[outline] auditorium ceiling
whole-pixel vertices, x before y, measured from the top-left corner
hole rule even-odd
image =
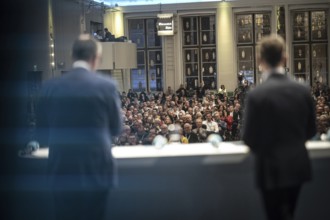
[[[112,7],[123,6],[127,6],[144,5],[148,5],[167,4],[185,3],[202,2],[221,2],[218,0],[94,0],[97,2],[104,2],[104,4]]]

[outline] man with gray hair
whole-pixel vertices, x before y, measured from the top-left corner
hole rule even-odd
[[[69,72],[62,76],[45,82],[41,90],[38,115],[38,134],[41,144],[49,147],[49,156],[47,169],[51,191],[54,199],[55,217],[60,220],[82,219],[87,220],[100,220],[104,218],[109,192],[115,181],[115,167],[111,151],[112,137],[121,134],[122,114],[120,108],[120,102],[116,86],[113,80],[95,73],[100,61],[102,52],[101,44],[89,35],[83,34],[74,42],[72,50],[73,69]]]
[[[291,80],[285,75],[284,67],[286,64],[285,41],[281,38],[273,35],[264,38],[260,41],[258,58],[266,80],[260,85],[249,93],[247,98],[246,105],[244,125],[243,139],[255,156],[257,185],[261,192],[263,198],[266,211],[269,220],[290,220],[294,219],[294,212],[300,191],[303,183],[311,179],[311,168],[309,156],[305,146],[305,142],[314,136],[316,132],[314,103],[310,94],[310,89],[305,86]]]

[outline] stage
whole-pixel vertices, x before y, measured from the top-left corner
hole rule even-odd
[[[264,220],[264,215],[261,200],[257,191],[254,186],[253,169],[253,159],[247,147],[238,142],[223,142],[217,147],[207,144],[193,144],[189,145],[171,144],[160,149],[152,146],[114,147],[112,151],[114,156],[117,160],[119,182],[118,187],[112,191],[111,200],[108,206],[108,219],[124,220],[131,219],[166,219],[213,220],[217,219],[230,220],[234,219],[255,220]],[[19,209],[16,214],[17,219],[52,219],[54,215],[50,206],[45,174],[48,152],[48,148],[43,148],[30,155],[19,156],[19,163],[22,172],[17,176],[16,189],[18,189],[16,202]],[[312,159],[313,173],[313,180],[303,187],[297,210],[296,219],[307,220],[313,219],[326,220],[330,219],[330,193],[328,189],[330,182],[330,142],[308,142],[306,146]]]

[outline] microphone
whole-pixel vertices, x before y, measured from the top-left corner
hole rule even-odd
[[[326,140],[329,141],[330,141],[330,128],[327,133],[327,135]]]
[[[35,151],[37,151],[40,147],[39,142],[38,142],[34,140],[29,142],[28,143],[25,148],[24,151],[24,153],[29,154],[30,154]]]
[[[160,149],[164,147],[167,143],[167,139],[163,136],[161,135],[157,135],[153,140],[152,144],[156,147],[154,148]]]
[[[210,134],[207,139],[207,142],[211,144],[213,147],[218,148],[220,143],[221,141],[222,143],[222,137],[221,139],[220,135],[216,134]]]

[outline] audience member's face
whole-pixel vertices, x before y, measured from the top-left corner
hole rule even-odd
[[[136,145],[136,137],[133,135],[128,137],[128,141],[130,145]]]
[[[197,117],[201,118],[202,116],[201,112],[197,112],[196,114],[196,118]]]
[[[137,127],[139,128],[137,129],[138,131],[138,133],[144,133],[144,126],[141,125]]]
[[[170,124],[173,122],[171,121],[170,117],[166,117],[165,122],[165,124],[169,125]]]
[[[184,128],[185,133],[189,133],[187,134],[191,133],[191,126],[187,124],[186,125],[185,123]]]
[[[154,129],[150,129],[149,134],[149,139],[154,139],[156,135],[156,130]]]
[[[187,123],[192,123],[192,115],[188,114],[186,114],[185,117]]]
[[[197,119],[196,122],[196,126],[197,128],[201,128],[202,126],[202,120],[201,119]]]
[[[139,120],[137,120],[137,119],[136,117],[134,126],[137,130],[138,128],[142,123],[141,124]]]
[[[321,103],[325,103],[325,97],[323,96],[321,96]]]
[[[149,116],[148,115],[147,121],[148,123],[152,123],[153,122],[153,118]]]
[[[129,117],[133,114],[132,113],[129,109],[126,113],[126,116]]]
[[[237,103],[235,106],[235,111],[239,111],[240,109],[240,105]]]
[[[206,116],[207,121],[211,121],[212,120],[212,116],[209,112]]]
[[[211,112],[210,111],[209,109],[208,109],[204,109],[204,111],[205,115]]]
[[[154,122],[155,126],[159,126],[161,124],[161,120],[157,118],[154,120]]]
[[[168,130],[168,127],[163,125],[162,127],[161,125],[161,133],[163,134],[167,134]]]

